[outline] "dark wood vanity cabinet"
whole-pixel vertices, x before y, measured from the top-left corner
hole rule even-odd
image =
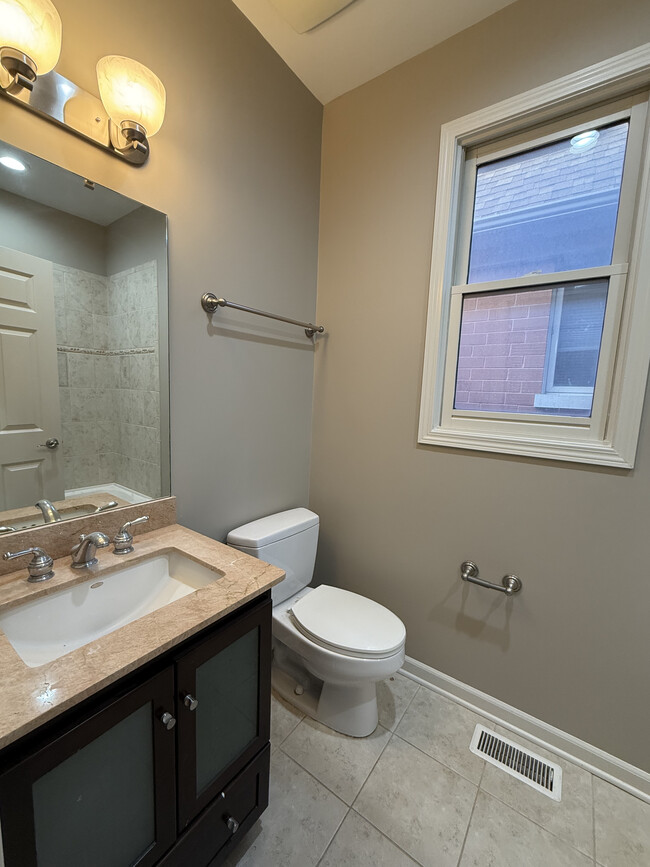
[[[147,867],[157,864],[173,867],[217,867],[268,804],[270,709],[271,600],[266,594],[65,715],[4,750],[0,757],[0,815],[5,867]]]

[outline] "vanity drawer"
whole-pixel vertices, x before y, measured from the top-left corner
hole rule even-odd
[[[270,749],[268,744],[257,757],[247,765],[234,780],[225,787],[222,794],[209,804],[185,832],[172,849],[159,863],[159,867],[218,867],[265,809],[268,804]],[[233,822],[228,826],[229,820],[234,820],[238,826],[233,832]]]

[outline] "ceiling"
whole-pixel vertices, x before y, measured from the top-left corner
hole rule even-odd
[[[108,225],[139,207],[139,203],[104,187],[97,185],[90,189],[84,185],[84,178],[74,174],[24,151],[0,141],[0,157],[9,156],[19,160],[26,166],[26,170],[21,172],[13,171],[0,165],[0,189],[70,214],[103,226]]]
[[[314,95],[324,104],[463,30],[510,4],[515,0],[356,0],[324,23],[305,33],[297,33],[283,18],[271,0],[232,0]],[[300,0],[309,4],[315,0]]]

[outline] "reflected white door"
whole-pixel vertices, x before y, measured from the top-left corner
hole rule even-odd
[[[33,504],[44,496],[52,501],[64,498],[63,459],[61,448],[49,449],[41,446],[49,439],[61,439],[61,433],[52,264],[45,260],[0,246],[0,511]]]

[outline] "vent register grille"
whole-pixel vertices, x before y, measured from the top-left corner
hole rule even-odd
[[[472,752],[517,778],[556,801],[561,801],[562,770],[559,766],[546,760],[504,737],[496,734],[481,725],[477,725],[470,746]]]

